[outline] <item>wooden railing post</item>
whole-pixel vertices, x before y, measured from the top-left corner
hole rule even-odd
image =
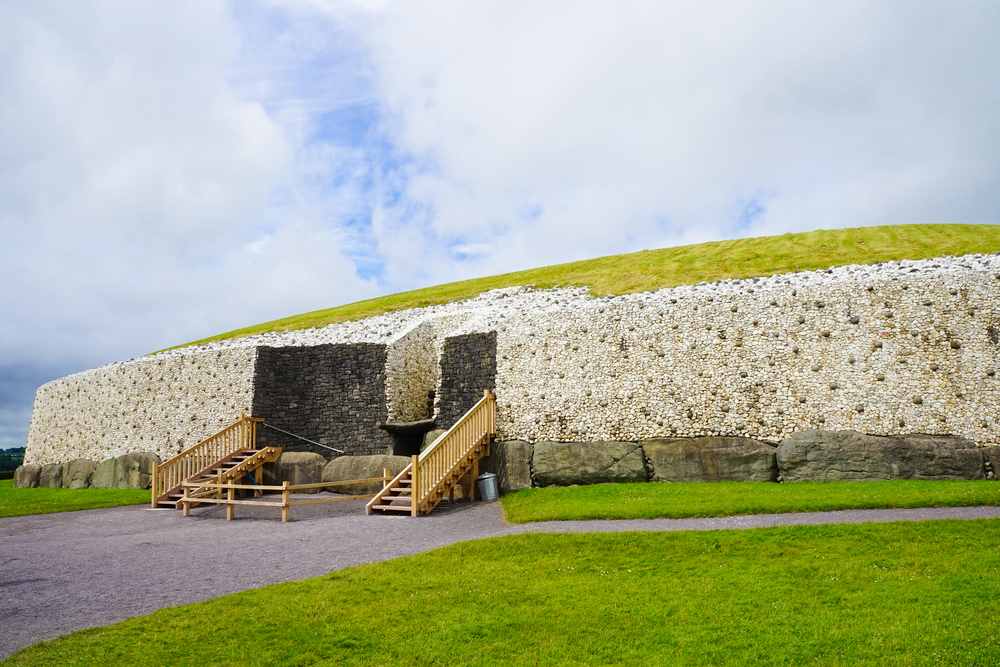
[[[188,517],[190,513],[189,490],[188,483],[184,481],[183,485],[182,508],[184,517]]]
[[[155,509],[159,506],[157,500],[159,495],[158,480],[158,465],[156,461],[153,461],[152,469],[151,488],[151,507]]]
[[[418,516],[418,506],[420,499],[420,491],[419,484],[420,480],[419,467],[419,455],[413,455],[411,461],[411,516],[415,517]]]
[[[231,485],[227,490],[227,498],[228,502],[226,508],[226,517],[227,521],[232,521],[234,518],[235,509],[235,505],[232,501],[234,500],[234,489]]]
[[[383,490],[387,487],[393,478],[391,472],[390,468],[383,468],[384,479],[383,484]]]

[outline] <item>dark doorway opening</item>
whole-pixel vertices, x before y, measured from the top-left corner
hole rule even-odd
[[[427,419],[411,422],[403,422],[382,424],[378,427],[391,435],[393,442],[387,454],[399,456],[411,456],[418,455],[426,433],[435,429],[435,423],[433,419]]]

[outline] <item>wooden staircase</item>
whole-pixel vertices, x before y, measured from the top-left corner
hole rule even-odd
[[[489,455],[489,445],[495,434],[495,396],[487,390],[483,398],[450,429],[418,456],[413,456],[410,464],[366,505],[366,515],[378,511],[385,513],[400,512],[414,516],[427,515],[446,495],[451,503],[454,498],[454,486],[465,478],[471,488],[470,498],[475,501],[476,481],[480,459]]]
[[[152,484],[152,507],[167,506],[178,507],[178,501],[183,495],[182,485],[183,481],[226,483],[238,483],[246,477],[252,478],[257,485],[262,484],[262,466],[275,461],[281,453],[281,449],[277,447],[256,448],[256,425],[264,419],[241,416],[237,422],[158,466],[154,465]],[[221,494],[221,491],[196,489],[188,496],[203,497]]]
[[[386,512],[404,512],[412,515],[412,493],[413,489],[412,478],[412,462],[401,474],[391,481],[378,497],[380,504],[372,505],[370,501],[366,507],[366,513],[370,515],[374,509]]]
[[[203,482],[238,484],[246,477],[252,479],[254,484],[263,486],[262,473],[262,466],[277,459],[281,452],[281,448],[272,447],[257,450],[244,449],[222,459],[186,480],[194,483]],[[178,506],[178,501],[183,495],[182,487],[179,485],[163,495],[158,501],[159,505]],[[207,497],[219,494],[215,489],[197,489],[189,493],[189,497]]]

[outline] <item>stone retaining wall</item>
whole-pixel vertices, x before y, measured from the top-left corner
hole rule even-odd
[[[386,346],[381,344],[360,343],[289,347],[259,348],[252,413],[264,417],[269,424],[313,441],[340,449],[349,454],[383,454],[393,439],[376,426],[386,421],[385,378]],[[329,458],[336,453],[266,427],[258,427],[259,446],[279,446],[286,452],[312,452]]]
[[[497,376],[496,352],[497,348],[497,333],[493,331],[486,333],[473,333],[445,338],[440,363],[440,385],[437,392],[436,409],[437,425],[441,428],[449,428],[482,398],[484,391],[491,390],[496,386]]]
[[[43,385],[37,392],[28,436],[25,463],[51,464],[80,458],[100,461],[138,450],[153,452],[163,459],[169,458],[225,427],[241,414],[251,413],[256,350],[251,347],[213,350],[199,350],[186,355],[158,355],[115,364],[73,375]]]
[[[818,429],[888,436],[915,433],[961,436],[981,447],[997,445],[1000,400],[1000,257],[981,255],[850,267],[679,287],[619,297],[592,298],[584,288],[542,290],[520,287],[492,291],[470,300],[388,314],[312,330],[260,335],[168,352],[64,378],[38,390],[25,462],[50,463],[79,458],[101,459],[138,448],[169,456],[247,411],[313,439],[359,454],[384,454],[390,437],[376,428],[378,423],[427,416],[427,393],[435,390],[437,426],[450,426],[489,388],[496,388],[500,439],[535,442],[637,442],[650,439],[732,436],[774,445],[799,432]],[[339,368],[359,354],[350,371]]]
[[[437,390],[440,374],[438,361],[440,356],[441,341],[439,337],[439,326],[434,322],[424,322],[403,335],[388,348],[386,366],[386,388],[387,422],[409,422],[432,418],[434,399],[431,395]]]
[[[829,273],[795,274],[768,279],[732,281],[615,298],[576,300],[554,292],[550,307],[518,315],[515,321],[499,326],[497,395],[502,438],[532,441],[636,441],[648,438],[738,435],[775,443],[798,431],[821,428],[887,435],[917,432],[960,435],[983,445],[996,443],[1000,388],[1000,286],[993,261],[979,266],[992,270],[935,271],[933,261],[889,267],[850,267]]]

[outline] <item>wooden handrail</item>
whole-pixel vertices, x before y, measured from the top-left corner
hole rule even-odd
[[[496,399],[492,392],[485,390],[483,398],[444,434],[414,460],[412,490],[413,498],[412,503],[414,516],[422,513],[423,507],[449,476],[477,446],[489,441],[496,432]]]
[[[433,508],[461,477],[471,472],[473,478],[471,499],[475,499],[475,478],[480,457],[488,456],[488,446],[496,431],[496,399],[492,392],[487,390],[481,400],[419,456],[413,456],[411,462],[366,505],[366,513],[370,514],[376,509],[395,509],[382,504],[387,501],[403,500],[407,497],[403,491],[397,496],[391,495],[402,486],[409,483],[409,505],[398,505],[398,509],[409,511],[412,517],[429,513]]]
[[[151,488],[152,492],[151,504],[155,508],[160,500],[170,492],[180,487],[183,482],[221,460],[243,449],[256,449],[256,425],[265,420],[242,415],[235,423],[170,459],[158,465],[154,463]]]

